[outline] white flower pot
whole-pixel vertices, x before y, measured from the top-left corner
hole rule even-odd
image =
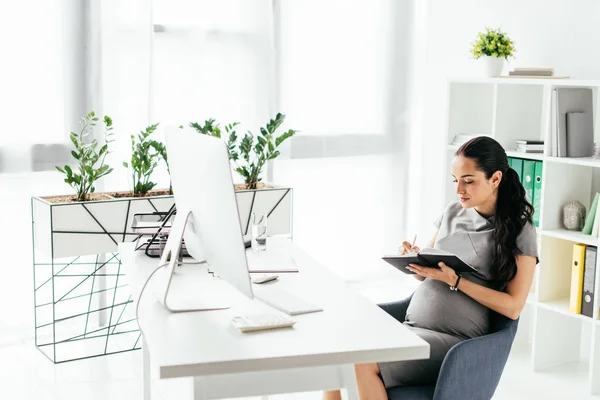
[[[501,75],[504,63],[504,58],[488,56],[482,56],[479,60],[483,67],[483,72],[486,77],[497,77]]]
[[[118,243],[134,240],[138,235],[130,228],[135,213],[167,212],[174,203],[173,196],[155,196],[144,198],[119,198],[108,200],[66,203],[52,203],[40,197],[32,197],[32,209],[34,248],[53,258],[69,257],[117,252]],[[269,236],[287,234],[291,235],[292,201],[292,189],[278,187],[265,189],[236,191],[241,227],[244,234],[249,234],[249,221],[252,213],[267,213],[269,217]]]

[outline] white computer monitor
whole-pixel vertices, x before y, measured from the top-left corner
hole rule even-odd
[[[253,298],[253,294],[246,255],[238,208],[234,188],[227,146],[222,139],[196,133],[187,128],[168,128],[165,133],[171,180],[177,212],[165,249],[161,258],[161,264],[169,264],[159,278],[157,284],[158,298],[169,311],[195,311],[227,308],[222,296],[211,296],[216,287],[210,281],[204,280],[204,285],[196,289],[206,295],[196,304],[188,297],[185,306],[178,306],[168,300],[179,296],[172,292],[178,288],[171,284],[174,277],[182,235],[185,241],[187,251],[194,259],[207,262],[210,271],[248,297]]]

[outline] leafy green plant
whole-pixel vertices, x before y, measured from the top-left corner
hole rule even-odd
[[[224,126],[225,132],[223,136],[219,124],[213,119],[205,120],[204,125],[194,122],[193,122],[188,125],[199,133],[223,139],[226,143],[228,147],[230,160],[234,160],[236,153],[237,132],[235,128],[239,125],[239,122],[235,122]]]
[[[71,151],[72,156],[76,159],[78,164],[77,171],[73,171],[69,165],[66,165],[62,168],[56,166],[57,170],[66,175],[65,182],[75,189],[76,193],[76,201],[86,201],[89,194],[95,192],[94,183],[99,179],[107,175],[113,171],[111,167],[105,163],[106,156],[109,154],[108,145],[112,142],[111,138],[113,134],[113,120],[108,116],[104,116],[103,120],[104,126],[104,144],[100,147],[96,138],[90,139],[89,135],[93,133],[93,130],[99,120],[94,111],[90,111],[81,121],[81,129],[78,134],[73,132],[70,133],[70,139],[76,149]]]
[[[137,135],[133,134],[131,136],[132,154],[130,163],[123,162],[123,165],[127,168],[131,167],[132,173],[133,191],[133,195],[138,197],[147,195],[147,193],[157,185],[149,180],[154,170],[158,165],[158,161],[161,156],[156,149],[156,142],[150,138],[157,128],[159,123],[148,126],[145,130],[140,131]]]
[[[231,152],[231,158],[236,164],[236,170],[243,178],[248,189],[256,189],[257,185],[262,179],[260,175],[267,161],[273,160],[281,154],[277,149],[285,140],[296,134],[296,131],[291,129],[276,137],[275,132],[283,123],[285,119],[285,115],[278,113],[275,118],[270,120],[265,127],[260,127],[260,135],[255,137],[251,132],[247,132],[239,144],[238,149]]]
[[[478,33],[476,41],[472,45],[471,53],[475,59],[477,59],[483,56],[490,56],[508,59],[509,57],[514,57],[515,49],[513,41],[503,32],[498,29],[494,29],[486,28],[486,33]]]
[[[151,141],[151,145],[155,150],[158,154],[160,158],[162,158],[165,163],[169,177],[170,175],[170,171],[167,154],[166,150],[166,146],[161,142],[155,141]],[[172,195],[173,193],[171,180],[169,183],[169,194]]]

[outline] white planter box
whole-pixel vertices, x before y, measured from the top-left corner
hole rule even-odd
[[[53,258],[59,258],[116,252],[118,243],[134,240],[140,235],[132,231],[131,224],[136,213],[168,212],[174,202],[173,196],[156,196],[144,198],[119,198],[108,200],[70,203],[51,203],[40,197],[32,197],[32,213],[34,248]],[[251,212],[268,214],[268,235],[292,235],[292,188],[271,188],[255,190],[244,190],[236,192],[242,232],[248,235]]]

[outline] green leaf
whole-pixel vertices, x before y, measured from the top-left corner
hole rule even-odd
[[[129,164],[127,162],[123,162],[123,166],[127,168],[129,168]]]
[[[64,170],[61,168],[57,166],[54,167],[60,172],[64,174],[66,174]]]
[[[280,136],[276,138],[275,143],[276,147],[277,147],[286,140],[296,134],[296,131],[291,129],[284,133]]]
[[[69,165],[65,165],[65,167],[64,168],[67,173],[67,175],[72,175],[72,170],[70,166]]]
[[[249,172],[245,169],[247,168],[239,167],[237,169],[236,167],[236,172],[238,172],[242,177],[246,178],[250,176]]]

